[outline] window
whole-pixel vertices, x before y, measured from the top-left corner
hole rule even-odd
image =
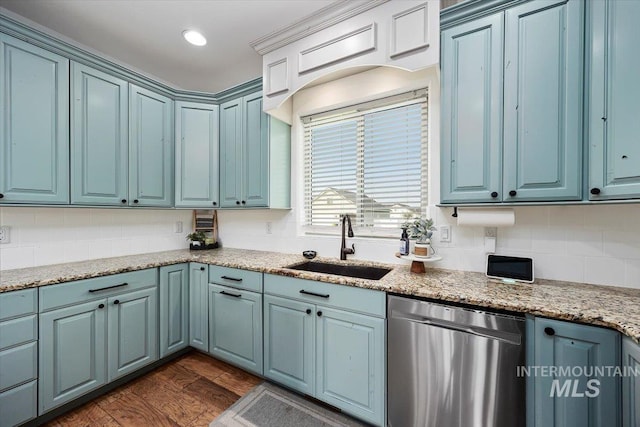
[[[373,102],[303,118],[305,143],[304,156],[305,190],[305,225],[308,233],[331,233],[336,231],[341,215],[350,214],[358,235],[396,235],[400,225],[410,218],[423,215],[427,210],[427,106],[426,89]]]

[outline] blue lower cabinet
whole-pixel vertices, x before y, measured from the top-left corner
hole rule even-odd
[[[302,393],[314,396],[315,354],[315,306],[312,304],[268,295],[264,295],[264,376]]]
[[[107,383],[106,346],[106,322],[107,312],[105,299],[58,309],[40,314],[39,320],[40,336],[40,346],[39,369],[40,374],[39,395],[39,414],[71,401],[84,394]]]
[[[35,380],[0,393],[0,427],[11,427],[19,425],[36,417],[37,415],[37,381]]]
[[[581,427],[585,426],[602,427],[613,427],[620,426],[620,376],[606,374],[606,369],[612,369],[619,366],[620,356],[620,334],[615,331],[603,328],[541,318],[535,318],[533,332],[534,346],[528,348],[529,352],[527,365],[539,367],[538,373],[530,370],[529,374],[533,375],[534,409],[530,414],[534,419],[528,424],[539,427]]]
[[[251,372],[262,375],[263,371],[262,295],[261,294],[213,284],[209,284],[209,352],[220,359],[225,360]]]
[[[640,376],[636,375],[622,376],[622,415],[623,427],[636,427],[640,426]],[[635,372],[640,372],[640,346],[629,337],[624,337],[622,344],[622,368]]]
[[[148,364],[158,359],[157,287],[153,287],[111,297],[108,300],[108,380],[110,381],[135,371]]]
[[[199,263],[189,263],[189,345],[199,350],[207,352],[209,350],[208,339],[208,329],[209,325],[208,320],[208,300],[207,296],[208,288],[208,265]]]
[[[318,306],[316,310],[316,341],[317,345],[316,388],[315,397],[369,422],[376,425],[383,425],[385,421],[385,328],[385,320],[339,310]]]
[[[159,327],[160,339],[159,357],[162,358],[189,345],[189,283],[188,276],[189,268],[187,263],[160,267],[159,271],[160,275],[159,286],[160,323]]]

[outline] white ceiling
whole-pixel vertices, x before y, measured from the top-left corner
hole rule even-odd
[[[0,6],[59,33],[148,75],[154,76],[174,87],[189,90],[217,92],[260,76],[262,72],[262,58],[248,45],[251,41],[280,29],[334,2],[334,0],[0,0]],[[209,42],[203,47],[190,46],[181,36],[184,29],[195,29],[203,33]]]

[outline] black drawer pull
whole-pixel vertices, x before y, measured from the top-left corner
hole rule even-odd
[[[205,271],[205,267],[200,267],[200,271]]]
[[[491,197],[493,198],[497,198],[499,194],[497,193],[499,192],[495,192],[495,191],[491,193]]]
[[[330,296],[330,294],[321,294],[307,291],[303,290],[300,290],[300,293],[303,294],[319,297],[324,298],[329,298]]]
[[[240,205],[240,201],[236,201],[236,205]]]
[[[0,193],[0,199],[4,198],[4,194]]]
[[[311,314],[312,310],[310,309],[306,309],[306,314]]]
[[[103,304],[99,304],[98,308],[101,309],[102,309],[106,306]]]
[[[229,280],[237,282],[241,282],[244,280],[241,278],[236,278],[225,276],[221,276],[221,279]]]
[[[321,317],[322,315],[322,311],[318,311],[317,314],[318,317]]]
[[[511,197],[515,197],[517,195],[517,191],[513,190],[511,190],[510,192],[509,190],[509,194]]]
[[[544,333],[549,336],[554,336],[555,334],[555,330],[553,328],[549,327],[545,327],[544,329]]]
[[[116,299],[114,302],[114,305],[116,305],[120,304],[120,301]]]
[[[134,199],[133,203],[134,201],[134,204],[138,204],[139,202],[139,200],[138,199]]]
[[[92,293],[106,290],[113,289],[126,286],[129,284],[125,282],[126,283],[124,283],[117,285],[110,286],[102,288],[94,289],[90,289],[89,292]]]
[[[126,204],[127,202],[127,200],[126,199],[122,199],[121,202],[122,204]]]
[[[237,298],[240,298],[241,296],[241,294],[235,294],[224,291],[221,291],[220,294],[221,294]]]
[[[597,195],[601,193],[601,190],[598,188],[593,188],[589,190],[592,195]]]
[[[217,206],[217,202],[212,202],[213,206]]]

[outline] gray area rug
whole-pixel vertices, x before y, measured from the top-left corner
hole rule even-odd
[[[353,427],[366,425],[346,416],[319,405],[293,393],[269,383],[265,382],[256,387],[210,423],[210,427],[323,427],[327,426],[342,427]]]

